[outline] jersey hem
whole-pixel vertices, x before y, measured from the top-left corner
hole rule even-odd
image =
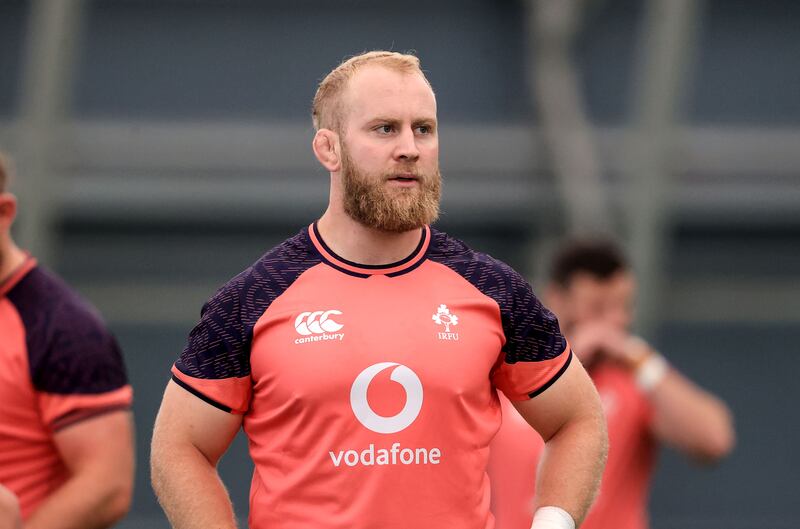
[[[564,364],[553,376],[549,381],[544,384],[539,388],[532,392],[528,393],[528,398],[534,398],[542,393],[550,387],[565,373],[571,362],[574,356],[571,350],[569,350],[568,356]]]
[[[131,410],[131,404],[121,404],[95,409],[76,410],[68,413],[61,417],[57,418],[50,423],[50,428],[54,433],[84,421],[90,419],[118,411],[127,411]]]
[[[177,377],[176,375],[172,374],[171,379],[178,385],[190,393],[207,403],[219,409],[228,413],[233,413],[232,408],[224,405],[205,395],[188,384]]]

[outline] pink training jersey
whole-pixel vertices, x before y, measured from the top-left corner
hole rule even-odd
[[[94,310],[57,278],[38,267],[30,257],[12,276],[0,284],[0,433],[0,482],[19,498],[23,519],[27,519],[35,509],[68,478],[68,471],[59,454],[54,437],[61,430],[97,415],[130,407],[133,392],[128,384],[121,353],[114,338],[107,330]]]
[[[607,465],[602,478],[600,493],[580,529],[648,529],[647,500],[658,447],[650,431],[652,408],[629,372],[610,363],[602,363],[591,367],[589,373],[599,392],[607,420],[609,440],[609,452]],[[496,529],[529,529],[532,521],[536,470],[544,445],[543,441],[525,422],[509,402],[503,400],[503,425],[492,443],[488,470],[492,488],[492,510],[496,517]]]
[[[385,266],[368,266],[346,261],[326,246],[314,224],[272,250],[222,288],[203,308],[201,321],[190,334],[188,345],[172,370],[175,382],[214,406],[244,416],[243,423],[255,467],[250,494],[250,527],[258,529],[410,528],[489,529],[495,525],[489,510],[489,483],[485,472],[489,443],[501,424],[497,387],[513,400],[528,399],[545,390],[565,371],[571,356],[554,316],[540,304],[525,281],[508,266],[426,226],[416,249],[407,259]]]

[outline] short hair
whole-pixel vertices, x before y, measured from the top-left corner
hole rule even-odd
[[[550,272],[550,281],[562,287],[567,287],[577,273],[586,273],[600,280],[607,280],[617,273],[629,270],[630,266],[621,248],[611,240],[605,239],[577,239],[566,242],[558,249],[552,261]]]
[[[0,193],[6,192],[13,172],[12,164],[10,159],[1,152],[0,153]]]
[[[348,83],[361,68],[372,65],[382,66],[394,71],[407,74],[419,73],[430,87],[430,83],[421,70],[419,59],[414,55],[380,50],[361,53],[346,60],[331,71],[320,83],[312,103],[312,120],[315,131],[324,128],[339,131],[341,126],[342,111],[341,104],[341,96]]]

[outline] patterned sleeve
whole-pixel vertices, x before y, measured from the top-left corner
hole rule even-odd
[[[250,364],[250,351],[251,331],[243,313],[243,298],[247,276],[245,272],[232,280],[215,294],[202,308],[200,321],[190,333],[186,347],[172,369],[173,380],[179,385],[215,407],[232,413],[243,414],[248,410],[251,395]]]
[[[55,302],[37,330],[37,325],[29,327],[28,345],[31,377],[36,392],[40,413],[45,424],[55,431],[66,427],[88,418],[113,411],[130,408],[132,400],[132,390],[128,382],[122,354],[116,340],[92,309],[71,300],[65,303]]]
[[[507,281],[504,295],[498,297],[506,342],[503,348],[503,358],[493,373],[492,378],[494,384],[505,393],[510,400],[517,401],[532,398],[544,391],[554,383],[568,367],[572,357],[567,341],[561,333],[557,319],[536,297],[527,281],[507,265],[503,265]]]

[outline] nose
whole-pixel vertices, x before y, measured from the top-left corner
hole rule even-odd
[[[419,157],[420,153],[416,142],[416,138],[413,130],[410,128],[404,128],[402,133],[397,136],[397,144],[395,150],[395,158],[402,161],[416,161]]]
[[[606,322],[619,330],[626,331],[629,329],[632,322],[632,315],[630,311],[623,307],[614,307],[608,311],[605,317]]]

